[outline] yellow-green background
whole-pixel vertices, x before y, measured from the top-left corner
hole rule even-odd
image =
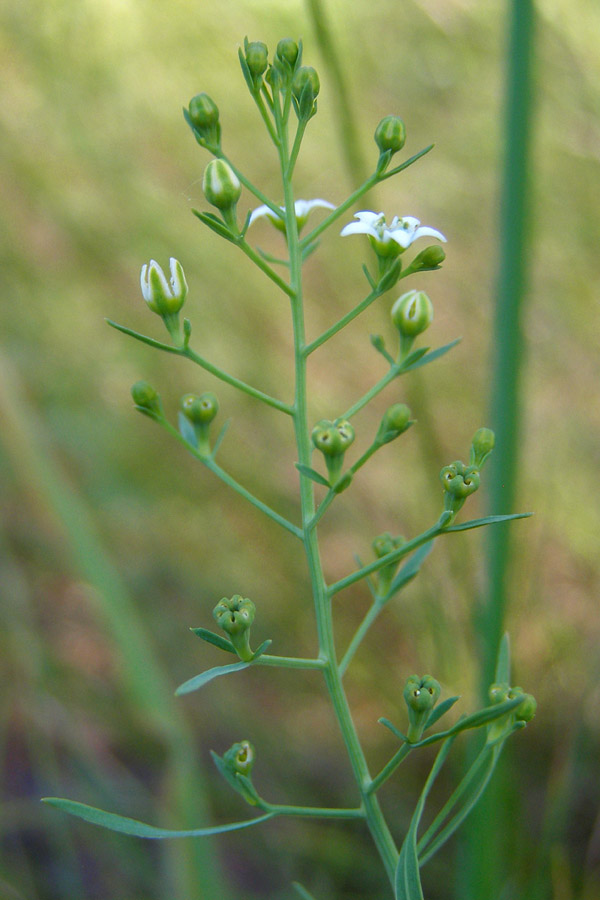
[[[194,348],[234,374],[278,396],[290,397],[290,327],[286,302],[244,258],[201,227],[189,210],[202,205],[201,176],[209,156],[196,145],[180,113],[192,95],[205,90],[219,103],[226,152],[279,203],[275,159],[238,69],[237,49],[245,35],[274,44],[286,35],[304,38],[306,62],[321,71],[319,114],[309,127],[297,173],[297,196],[341,202],[352,188],[336,122],[336,95],[317,47],[308,6],[300,2],[144,2],[140,0],[8,0],[1,14],[2,284],[0,370],[1,625],[0,629],[2,805],[0,896],[22,900],[177,900],[292,897],[290,880],[303,880],[319,900],[387,897],[370,841],[355,826],[280,822],[207,843],[148,844],[78,824],[39,804],[40,795],[63,795],[168,827],[191,827],[243,818],[249,811],[213,773],[209,753],[247,736],[257,745],[256,784],[274,802],[336,805],[355,802],[348,767],[317,675],[261,670],[220,680],[186,699],[169,698],[176,684],[223,658],[189,634],[190,625],[212,626],[211,609],[220,596],[240,591],[258,604],[256,639],[271,637],[279,654],[313,654],[315,635],[304,567],[294,542],[214,479],[151,422],[133,414],[128,387],[140,377],[152,381],[172,413],[184,391],[216,390],[230,427],[220,461],[257,494],[293,518],[297,480],[288,420],[180,361],[129,340],[104,325],[105,316],[162,339],[162,326],[141,300],[137,278],[143,261],[177,256],[186,268]],[[600,896],[599,688],[599,282],[600,12],[593,0],[539,0],[537,12],[531,214],[529,238],[518,506],[536,517],[515,524],[509,617],[516,681],[538,696],[540,712],[530,728],[513,739],[505,782],[515,832],[497,834],[511,861],[504,898],[594,900]],[[373,209],[417,217],[448,235],[444,269],[410,283],[429,291],[436,309],[428,342],[435,346],[462,335],[462,344],[443,360],[394,386],[356,420],[358,448],[367,446],[388,403],[408,401],[419,424],[378,456],[330,511],[321,529],[325,569],[332,580],[347,573],[381,530],[413,536],[433,522],[440,509],[439,467],[467,453],[471,434],[486,420],[492,356],[508,3],[465,0],[330,0],[324,4],[344,68],[366,166],[376,161],[372,133],[381,116],[397,112],[406,121],[408,155],[435,141],[432,154],[368,198]],[[483,537],[475,532],[440,542],[422,574],[371,632],[348,677],[348,692],[373,770],[387,761],[395,743],[375,721],[383,714],[403,726],[401,686],[411,671],[432,671],[469,711],[477,701],[473,614],[483,588]],[[388,296],[311,359],[312,415],[335,417],[384,372],[367,335],[390,332]],[[367,243],[358,236],[342,241],[333,230],[307,265],[308,328],[314,336],[363,297]],[[410,759],[389,785],[384,803],[400,839],[430,758]],[[427,900],[450,897],[459,857],[453,841],[424,872]],[[337,597],[339,646],[350,637],[369,599],[361,586]],[[281,252],[280,236],[260,222],[252,235],[266,250]],[[433,801],[438,803],[460,772],[459,758]],[[486,508],[479,495],[469,503],[469,519]]]

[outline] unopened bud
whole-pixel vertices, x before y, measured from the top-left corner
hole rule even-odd
[[[414,423],[411,419],[411,412],[408,406],[402,403],[391,406],[384,415],[375,439],[375,443],[384,444],[392,441],[408,429]]]
[[[275,55],[277,61],[284,62],[291,68],[293,68],[297,61],[299,50],[298,45],[292,38],[285,38],[278,42]]]
[[[326,420],[322,420],[312,429],[311,438],[314,446],[323,454],[329,475],[330,486],[335,487],[341,472],[345,452],[353,443],[355,436],[354,427],[346,420],[337,420],[333,422]],[[348,486],[344,483],[343,487]],[[343,489],[342,485],[338,486]]]
[[[249,42],[245,48],[245,56],[248,68],[256,84],[267,69],[268,61],[268,47],[262,42]]]
[[[248,777],[251,773],[255,759],[255,751],[253,746],[247,739],[234,744],[223,756],[223,761],[227,769],[233,774],[240,774]]]
[[[402,120],[397,116],[389,115],[382,119],[375,130],[374,139],[381,153],[386,153],[389,149],[393,154],[400,150],[404,145],[406,138],[406,133],[405,126]]]
[[[213,610],[213,615],[217,623],[228,635],[239,657],[244,661],[248,661],[252,659],[253,654],[249,644],[249,633],[255,617],[255,605],[250,599],[241,597],[241,595],[237,594],[230,598],[222,598]]]
[[[209,95],[205,93],[201,93],[191,98],[188,109],[188,120],[192,127],[199,143],[209,147],[218,147],[220,143],[220,135],[219,112],[218,107]]]
[[[393,323],[403,337],[413,338],[425,331],[433,320],[433,306],[428,296],[423,291],[412,290],[399,297],[392,307],[391,315]]]
[[[415,742],[420,739],[427,720],[441,693],[441,687],[438,681],[430,675],[421,676],[413,675],[408,678],[404,689],[403,696],[408,708],[409,724],[407,735],[410,742]]]
[[[146,381],[140,380],[133,385],[131,389],[131,393],[134,403],[141,411],[150,413],[161,414],[162,410],[159,396],[154,388]]]
[[[480,468],[491,453],[495,445],[495,434],[491,429],[483,427],[478,430],[473,437],[472,441],[470,459],[471,465],[476,466]]]
[[[206,425],[213,421],[217,414],[219,407],[217,397],[211,392],[206,392],[199,396],[190,393],[185,395],[181,401],[181,408],[183,413],[190,422],[195,425]]]
[[[431,245],[420,252],[413,260],[409,267],[412,272],[434,270],[440,267],[446,257],[446,253],[442,247],[438,245]]]
[[[225,213],[233,210],[241,195],[241,183],[227,162],[221,159],[214,159],[209,162],[204,173],[202,186],[206,199],[213,205]]]

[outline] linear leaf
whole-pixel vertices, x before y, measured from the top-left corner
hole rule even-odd
[[[200,627],[198,628],[190,628],[191,631],[203,640],[221,649],[234,654],[236,652],[231,642],[221,636],[206,629]]]
[[[196,449],[198,448],[198,439],[194,427],[187,417],[180,411],[178,414],[178,424],[180,433],[186,442]]]
[[[233,234],[224,223],[211,213],[204,213],[196,209],[192,209],[192,213],[204,224],[218,235],[231,242],[235,242]]]
[[[250,663],[246,662],[240,662],[236,663],[212,668],[188,680],[178,687],[175,693],[178,696],[192,692],[200,688],[215,678],[224,675],[242,670],[249,667]]]
[[[413,363],[409,363],[407,367],[403,366],[402,371],[403,372],[411,371],[434,361],[445,354],[460,342],[462,338],[459,338],[441,347],[426,353]]]
[[[404,586],[418,574],[421,566],[433,548],[433,540],[424,544],[413,553],[401,568],[392,582],[387,596],[390,596]]]
[[[378,722],[386,727],[400,740],[404,743],[410,743],[406,735],[401,732],[386,718],[382,717],[383,718],[378,719]]]
[[[458,695],[447,699],[438,704],[432,711],[426,723],[424,730],[426,730],[433,726],[444,714],[452,708],[452,707],[460,698]]]
[[[176,354],[180,354],[180,349],[169,345],[146,336],[107,318],[105,320],[107,324],[124,334],[130,336],[139,341],[155,348]]]
[[[505,632],[500,642],[497,658],[495,672],[495,679],[496,683],[510,683],[510,642],[508,633]]]
[[[330,486],[326,478],[318,472],[310,467],[299,463],[295,463],[296,468],[304,475],[319,484],[328,487]]]
[[[501,523],[506,521],[530,517],[534,513],[523,513],[521,514],[498,515],[488,516],[474,520],[469,521],[455,525],[448,526],[443,529],[444,533],[463,531],[491,524]]]
[[[125,834],[144,838],[157,839],[208,836],[242,829],[267,820],[273,817],[277,813],[268,813],[257,818],[225,825],[189,830],[172,830],[160,828],[143,823],[137,820],[115,814],[68,799],[50,797],[44,798],[42,802],[82,819],[92,824]]]

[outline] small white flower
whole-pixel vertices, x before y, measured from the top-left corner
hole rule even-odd
[[[382,245],[382,250],[393,241],[403,250],[407,249],[417,238],[428,236],[436,238],[442,242],[446,242],[445,236],[437,230],[427,226],[421,226],[419,220],[410,216],[400,218],[395,216],[388,226],[384,214],[370,211],[361,211],[354,215],[359,221],[350,223],[343,228],[341,232],[342,237],[353,234],[367,234],[374,242],[377,249],[377,244]]]
[[[311,211],[315,208],[335,209],[335,205],[323,199],[315,199],[311,200],[295,200],[294,209],[299,232],[305,224]],[[285,224],[283,219],[279,217],[267,206],[263,205],[252,211],[249,222],[249,226],[258,218],[265,217],[281,231],[285,231]],[[285,205],[279,208],[285,213]]]
[[[187,294],[188,288],[182,266],[178,260],[170,257],[170,279],[168,280],[161,266],[154,260],[142,266],[140,280],[142,295],[151,310],[160,315],[168,315],[178,312],[181,308]]]

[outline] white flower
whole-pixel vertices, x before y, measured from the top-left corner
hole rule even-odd
[[[393,241],[404,251],[418,238],[428,236],[436,238],[441,241],[446,242],[445,236],[437,230],[427,226],[421,226],[419,220],[410,216],[400,218],[395,216],[388,226],[384,214],[370,211],[361,211],[354,215],[359,221],[350,223],[343,228],[341,232],[342,237],[353,234],[367,234],[377,244],[382,245],[382,250]]]
[[[182,266],[178,260],[170,257],[170,279],[168,280],[161,266],[154,260],[142,266],[140,280],[143,297],[151,310],[161,316],[173,314],[180,310],[187,294],[188,288]]]
[[[311,200],[295,200],[294,209],[299,232],[305,224],[311,211],[315,208],[335,209],[335,205],[323,199],[315,199]],[[279,217],[268,206],[264,205],[252,211],[249,222],[249,226],[258,218],[265,217],[281,231],[285,231],[285,224],[283,219]],[[279,208],[285,213],[285,205]]]

